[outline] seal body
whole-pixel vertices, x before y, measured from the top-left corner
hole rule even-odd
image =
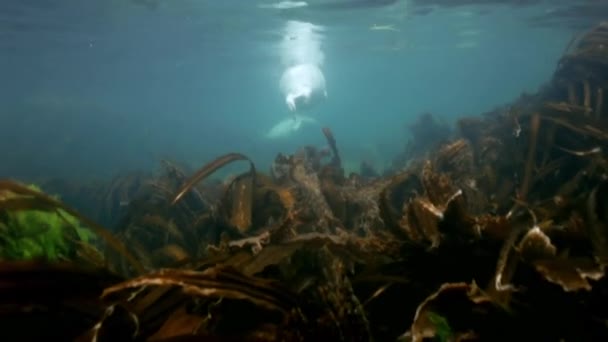
[[[265,137],[269,139],[274,139],[283,138],[291,135],[299,130],[303,125],[310,124],[314,124],[318,123],[316,119],[307,116],[295,114],[293,117],[289,117],[282,120],[276,124],[266,133]]]
[[[323,102],[327,97],[326,85],[325,78],[321,70],[316,65],[304,63],[292,66],[286,69],[283,74],[280,81],[280,88],[285,97],[285,101],[290,111],[295,112],[301,112],[313,108],[319,103]]]

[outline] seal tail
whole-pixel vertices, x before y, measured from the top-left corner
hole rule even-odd
[[[290,111],[295,112],[296,108],[295,99],[295,97],[291,94],[286,97],[286,104],[287,104]]]

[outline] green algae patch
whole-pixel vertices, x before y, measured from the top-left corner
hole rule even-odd
[[[0,258],[6,260],[17,260],[44,259],[50,261],[70,260],[76,254],[76,245],[80,243],[92,243],[95,239],[95,234],[87,228],[81,225],[77,218],[59,208],[53,211],[13,208],[18,210],[0,210]],[[40,188],[35,185],[29,185],[28,188],[42,193]],[[1,194],[3,200],[15,195],[9,194]]]
[[[427,315],[430,322],[434,325],[436,334],[434,341],[441,342],[449,342],[453,334],[449,324],[446,318],[438,314],[430,311]]]

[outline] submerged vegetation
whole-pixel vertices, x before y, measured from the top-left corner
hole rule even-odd
[[[4,219],[0,221],[0,238],[3,247],[0,251],[0,258],[6,260],[36,259],[40,258],[51,261],[57,261],[69,259],[70,255],[74,253],[74,249],[70,248],[70,242],[89,244],[95,236],[90,230],[81,226],[77,219],[59,208],[52,212],[27,207],[22,211],[15,207],[11,211],[7,211]],[[13,203],[18,205],[18,198],[7,193],[2,200],[3,204]],[[36,186],[31,184],[28,188],[35,191],[42,191]]]
[[[47,194],[14,181],[0,181],[1,264],[0,269],[0,327],[3,335],[25,340],[138,341],[238,340],[243,341],[458,341],[471,340],[494,341],[534,340],[551,341],[608,340],[608,283],[604,273],[608,258],[608,162],[603,151],[608,147],[608,109],[603,100],[608,81],[608,24],[601,24],[570,46],[549,84],[535,95],[524,95],[507,108],[459,121],[458,132],[440,141],[411,143],[392,171],[380,176],[373,172],[344,175],[338,145],[330,129],[323,129],[330,150],[305,147],[291,155],[278,155],[269,174],[261,173],[245,155],[234,153],[218,157],[190,176],[166,161],[160,175],[131,175],[115,180],[107,188],[85,199],[90,203],[98,202],[99,216],[117,224],[110,231]],[[210,174],[232,162],[248,162],[248,170],[222,183],[204,182]],[[63,185],[63,191],[52,190],[75,198],[76,187]],[[428,147],[430,153],[411,152],[411,146]],[[98,237],[93,241],[89,236],[84,226]]]

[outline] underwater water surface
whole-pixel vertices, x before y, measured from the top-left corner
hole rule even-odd
[[[339,141],[346,169],[356,169],[361,161],[368,161],[382,171],[411,137],[406,127],[425,111],[450,123],[464,115],[475,115],[512,101],[524,92],[534,92],[551,78],[558,60],[574,36],[596,21],[600,7],[573,17],[559,15],[566,7],[589,3],[585,1],[484,2],[402,1],[315,0],[306,2],[258,0],[254,1],[146,0],[120,1],[68,0],[64,1],[4,0],[0,5],[0,156],[0,176],[35,180],[56,177],[80,179],[107,178],[125,170],[152,169],[164,158],[196,167],[220,154],[233,151],[247,154],[263,169],[267,169],[277,152],[289,153],[304,145],[325,145],[321,127],[330,127]],[[280,86],[281,76],[291,65],[312,62],[324,75],[326,96],[311,108],[295,114],[309,119],[297,121],[286,102],[287,93]],[[283,125],[273,134],[268,133],[283,121]]]

